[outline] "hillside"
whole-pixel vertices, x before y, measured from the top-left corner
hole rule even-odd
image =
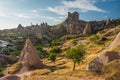
[[[0,74],[2,77],[0,80],[6,80],[7,78],[10,80],[13,78],[16,80],[63,80],[114,80],[120,80],[119,66],[120,60],[120,50],[119,43],[120,35],[119,37],[120,27],[120,19],[116,19],[110,20],[111,19],[100,21],[92,21],[86,22],[88,21],[79,20],[79,14],[76,12],[72,13],[68,13],[68,16],[66,20],[62,23],[54,26],[50,26],[46,23],[42,23],[41,25],[32,25],[28,27],[24,27],[20,24],[17,29],[6,30],[0,31],[1,35],[2,33],[1,39],[6,40],[8,40],[8,35],[11,43],[15,42],[14,43],[17,47],[21,45],[21,48],[17,50],[22,51],[17,54],[17,52],[13,53],[16,54],[13,56],[20,56],[18,61],[15,63],[11,64],[7,63],[6,69],[5,67],[1,65],[0,70],[1,70]],[[75,66],[75,70],[73,70],[74,62],[74,60],[78,61]],[[70,53],[75,56],[74,57],[68,56],[67,58],[66,54],[68,54]],[[81,56],[76,58],[76,55],[78,56],[82,54],[83,53],[84,53],[82,59]],[[19,36],[22,36],[22,38],[15,38]],[[28,38],[29,36],[30,40],[26,38]],[[38,62],[40,64],[35,64]],[[74,54],[74,53],[78,53],[78,54]]]

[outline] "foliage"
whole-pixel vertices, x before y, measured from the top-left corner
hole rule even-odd
[[[20,55],[20,51],[13,51],[15,52],[11,52],[10,55],[15,56],[19,56]]]
[[[47,58],[48,57],[48,53],[44,50],[43,49],[42,47],[38,45],[37,47],[36,45],[36,48],[38,52],[39,57],[42,58]]]
[[[49,53],[49,58],[47,58],[53,62],[55,62],[57,54],[55,53]]]
[[[104,45],[105,42],[103,41],[99,41],[99,39],[98,35],[94,35],[96,34],[92,35],[89,37],[89,40],[93,42],[98,45]]]
[[[66,57],[69,59],[72,59],[73,63],[74,63],[73,70],[75,70],[75,66],[77,62],[78,63],[82,61],[84,57],[85,53],[85,50],[83,46],[81,45],[75,48],[69,49],[68,49],[66,53]]]
[[[61,51],[62,50],[58,47],[53,47],[50,51],[50,53],[60,53]]]
[[[70,35],[66,35],[58,39],[53,40],[50,44],[52,46],[57,46],[61,44],[67,40],[74,39],[79,37],[79,35],[72,35],[68,34]]]
[[[89,37],[90,42],[91,41],[97,41],[99,39],[98,35],[94,35],[96,34],[92,35]]]

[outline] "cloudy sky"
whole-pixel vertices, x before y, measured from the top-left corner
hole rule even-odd
[[[120,0],[0,0],[0,29],[5,29],[16,28],[18,24],[22,24],[23,26],[30,25],[32,21],[33,25],[34,24],[38,23],[39,24],[43,22],[47,22],[48,24],[53,25],[61,22],[64,21],[67,16],[67,12],[72,12],[76,11],[79,12],[80,16],[80,19],[88,21],[91,20],[101,20],[109,18],[120,18]]]

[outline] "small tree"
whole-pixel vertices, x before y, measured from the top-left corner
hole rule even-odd
[[[78,47],[67,50],[66,55],[65,55],[68,59],[72,59],[73,63],[74,63],[73,67],[73,71],[74,69],[75,71],[76,63],[80,63],[83,59],[85,54],[85,50],[81,44],[79,47],[78,45]]]

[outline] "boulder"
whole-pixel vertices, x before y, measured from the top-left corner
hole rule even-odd
[[[105,65],[110,62],[116,60],[120,60],[120,54],[119,56],[120,53],[116,52],[106,52],[102,54],[97,57],[90,62],[87,66],[87,70],[89,71],[96,72],[100,72],[103,66],[104,65]]]
[[[9,75],[5,76],[1,78],[0,79],[1,80],[21,80],[21,78],[15,75]]]
[[[100,71],[102,68],[103,64],[100,58],[98,57],[97,57],[91,61],[87,66],[87,71],[97,72],[101,72]]]
[[[28,70],[30,69],[39,68],[43,65],[43,64],[38,54],[37,55],[37,51],[33,46],[30,40],[31,39],[27,39],[24,47],[21,53],[19,60],[22,64],[22,68],[26,67],[24,68]]]
[[[14,63],[18,61],[18,58],[13,56],[8,55],[0,54],[0,65],[4,65]]]

